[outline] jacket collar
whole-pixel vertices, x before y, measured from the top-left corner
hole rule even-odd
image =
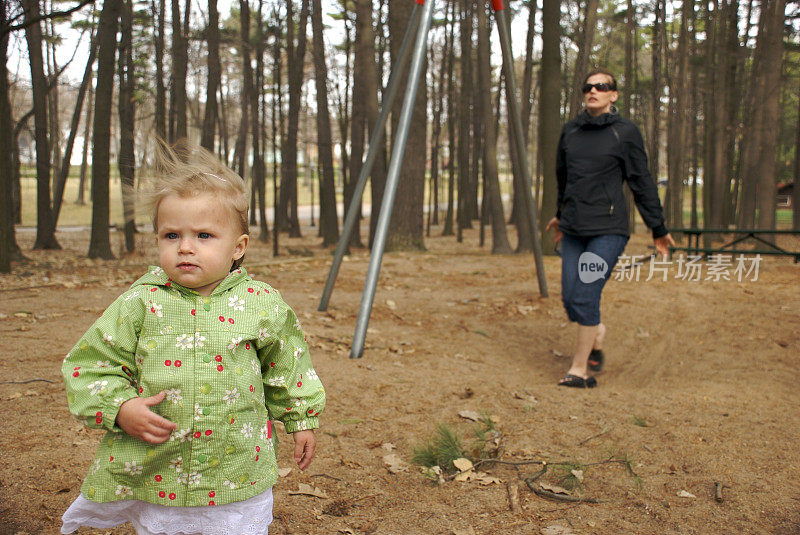
[[[193,295],[199,295],[195,290],[184,287],[172,281],[161,267],[157,266],[149,266],[148,271],[133,284],[132,287],[143,285],[153,285],[165,288],[174,288],[184,294]],[[213,291],[211,296],[225,292],[235,286],[248,277],[246,270],[241,267],[230,272]]]
[[[580,113],[576,119],[578,126],[585,128],[602,128],[618,121],[620,117],[617,112],[616,108],[613,106],[611,112],[601,114],[595,117],[590,115],[585,109]]]

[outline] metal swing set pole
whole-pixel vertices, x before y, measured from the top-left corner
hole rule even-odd
[[[383,138],[386,120],[396,95],[398,74],[405,66],[409,52],[409,45],[415,32],[416,36],[408,81],[394,143],[378,220],[351,351],[350,358],[361,358],[387,235],[412,115],[427,48],[427,36],[432,17],[434,0],[415,0],[416,4],[400,52],[397,65],[391,76],[379,117],[371,138],[367,156],[358,179],[353,198],[350,204],[341,236],[318,309],[322,311],[326,310],[342,258],[350,240],[356,219],[357,209],[379,145]],[[503,48],[503,60],[507,67],[507,90],[512,97],[511,113],[513,117],[517,154],[525,155],[519,106],[516,100],[516,87],[513,75],[513,59],[510,47],[508,23],[504,16],[502,0],[492,0]],[[536,204],[531,195],[526,195],[526,205],[534,241],[534,251],[540,294],[548,297],[541,256],[541,246],[536,218]],[[522,156],[522,168],[527,191],[531,191],[531,182],[526,159]]]

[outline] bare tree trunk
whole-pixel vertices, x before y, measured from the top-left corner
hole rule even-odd
[[[328,104],[327,80],[327,68],[324,47],[322,15],[322,10],[320,2],[312,1],[312,13],[313,51],[317,100],[317,128],[318,152],[321,165],[320,192],[320,229],[323,234],[323,247],[336,245],[339,239],[332,150],[332,135]]]
[[[446,58],[447,62],[447,101],[448,111],[447,116],[448,138],[448,159],[447,167],[448,171],[447,204],[444,220],[443,236],[454,236],[453,226],[454,222],[455,188],[455,158],[456,136],[456,103],[453,79],[453,68],[455,57],[454,33],[456,13],[455,2],[450,2],[449,35],[451,45]]]
[[[11,269],[11,262],[17,249],[14,224],[13,189],[12,135],[1,135],[0,140],[0,273],[9,273]],[[9,23],[7,9],[3,8],[0,12],[0,132],[9,132],[13,131],[11,106],[9,96],[9,85],[7,65],[8,57],[9,31],[6,31]]]
[[[781,75],[783,60],[783,34],[786,0],[766,0],[761,4],[762,12],[761,17],[765,18],[763,41],[763,50],[761,54],[763,79],[762,96],[758,101],[762,103],[763,123],[765,130],[762,136],[762,144],[759,151],[758,207],[757,223],[759,229],[774,229],[776,224],[775,198],[776,194],[776,164],[779,129],[775,125],[779,124],[780,112],[779,106],[781,87]],[[762,35],[760,33],[756,52],[758,56],[761,48]]]
[[[124,222],[125,246],[128,253],[135,251],[135,215],[134,210],[135,204],[134,195],[135,153],[134,139],[135,125],[135,79],[132,46],[132,31],[133,7],[132,0],[125,0],[121,10],[121,37],[119,53],[119,95],[118,104],[120,132],[119,169],[121,181]]]
[[[354,4],[355,12],[355,36],[353,68],[352,110],[350,124],[350,133],[351,147],[349,165],[350,183],[346,185],[344,192],[344,204],[346,211],[350,207],[357,179],[361,172],[363,162],[365,146],[365,136],[367,132],[367,115],[368,99],[377,100],[377,90],[375,79],[374,31],[372,27],[372,0],[356,0]],[[348,245],[362,246],[360,227],[361,215],[361,202],[359,202],[356,222]]]
[[[411,119],[410,130],[414,135],[408,137],[406,148],[396,193],[393,212],[386,241],[386,250],[424,250],[424,235],[423,214],[427,137],[426,119],[427,115],[427,96],[424,83],[421,83],[418,90]],[[392,59],[392,66],[396,64],[401,42],[409,23],[413,5],[406,0],[389,0],[389,11],[390,50]],[[396,132],[403,99],[396,99],[392,115],[392,130]],[[408,71],[398,78],[399,87],[407,87]],[[426,65],[421,66],[420,80],[426,80]]]
[[[209,18],[206,35],[208,47],[208,74],[206,92],[206,100],[201,137],[201,146],[212,152],[214,151],[215,129],[218,117],[217,91],[220,84],[221,70],[219,50],[219,14],[217,8],[217,0],[208,0]]]
[[[42,51],[42,38],[41,23],[37,22],[26,27],[25,32],[29,50],[34,112],[36,157],[37,187],[37,231],[34,249],[60,249],[53,230],[50,190],[50,150],[48,136],[47,82],[45,78]],[[40,15],[38,0],[24,0],[23,5],[26,20],[37,19]]]
[[[570,94],[569,105],[569,112],[568,117],[573,117],[577,115],[582,108],[582,91],[581,89],[583,78],[588,71],[589,58],[592,50],[594,33],[597,23],[597,18],[598,0],[586,0],[583,20],[577,43],[578,52],[576,57]]]
[[[289,110],[288,117],[287,134],[282,140],[282,157],[281,161],[282,171],[279,205],[279,212],[281,220],[288,230],[291,237],[300,237],[301,233],[297,216],[297,160],[298,128],[304,64],[306,45],[306,29],[309,12],[308,0],[302,0],[299,22],[297,26],[298,35],[295,43],[295,37],[294,18],[292,10],[293,0],[289,0],[287,4],[287,41]]]
[[[484,133],[483,153],[484,179],[484,193],[491,218],[493,244],[492,245],[492,254],[508,254],[512,252],[508,239],[505,226],[505,219],[500,191],[498,174],[497,159],[495,122],[492,111],[491,100],[491,84],[490,46],[488,20],[486,13],[486,5],[481,4],[477,8],[478,42],[478,77]]]
[[[793,175],[794,179],[793,183],[792,206],[792,230],[800,230],[800,91],[798,91],[798,124],[796,129],[795,146],[793,168]]]
[[[187,104],[186,83],[188,67],[188,40],[185,33],[187,29],[181,19],[180,0],[172,0],[172,82],[170,120],[170,142],[187,137]],[[187,0],[184,13],[185,19],[188,22],[191,8],[191,1]]]
[[[166,91],[164,84],[164,59],[165,37],[165,0],[158,0],[158,8],[154,0],[152,0],[151,5],[155,20],[154,38],[156,77],[155,120],[156,133],[160,139],[167,140]]]
[[[111,250],[109,230],[109,200],[111,123],[116,45],[116,38],[120,6],[119,0],[105,0],[100,17],[98,32],[98,71],[96,87],[95,113],[93,133],[92,168],[92,225],[88,257],[93,258],[111,259],[115,257]]]
[[[470,212],[467,202],[469,184],[471,144],[472,138],[470,124],[470,96],[472,89],[472,0],[462,0],[461,5],[460,46],[461,86],[459,90],[458,123],[458,197],[457,226],[457,241],[462,242],[462,229],[471,228],[471,221]]]
[[[87,109],[84,128],[82,153],[78,193],[75,204],[81,205],[85,204],[85,188],[88,166],[89,142],[91,135],[93,122],[94,100],[94,90],[92,84],[89,84],[89,96],[87,104]]]
[[[539,216],[539,225],[542,235],[542,249],[545,254],[554,254],[553,232],[544,232],[547,221],[557,213],[556,155],[560,129],[560,48],[559,41],[561,33],[559,21],[560,4],[558,0],[543,0],[542,64],[541,75],[542,84],[540,100],[539,149],[542,161],[543,180],[541,208]]]
[[[687,148],[686,138],[688,121],[687,109],[688,85],[688,38],[689,11],[694,11],[694,0],[684,3],[681,8],[681,22],[676,53],[677,77],[670,77],[670,115],[671,119],[668,124],[668,131],[669,141],[667,149],[668,171],[668,183],[665,201],[666,222],[667,226],[682,227],[683,193],[683,182],[687,174],[686,158]]]

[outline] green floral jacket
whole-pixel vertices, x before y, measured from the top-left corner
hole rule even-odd
[[[107,430],[81,490],[87,499],[98,502],[133,499],[170,506],[203,506],[247,500],[271,487],[278,479],[271,418],[282,421],[287,432],[318,428],[318,416],[325,406],[325,391],[312,365],[300,323],[278,292],[265,283],[252,280],[242,268],[232,271],[207,298],[172,282],[161,268],[153,267],[103,313],[65,358],[63,368],[71,414],[91,427]],[[150,396],[166,391],[165,400],[150,409],[179,426],[167,441],[155,446],[125,434],[115,423],[120,404],[136,396]]]

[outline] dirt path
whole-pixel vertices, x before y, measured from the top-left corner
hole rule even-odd
[[[530,255],[493,256],[478,248],[475,230],[459,245],[451,238],[429,238],[427,253],[390,253],[384,259],[363,360],[347,359],[369,256],[361,250],[343,263],[327,314],[315,311],[330,262],[330,252],[319,248],[310,228],[306,237],[281,244],[313,255],[269,258],[270,245],[258,245],[248,253],[247,270],[279,288],[301,318],[309,338],[316,367],[328,390],[329,404],[322,421],[317,459],[305,474],[294,470],[276,486],[275,520],[270,533],[482,534],[503,533],[800,533],[800,458],[796,446],[800,422],[797,366],[800,349],[800,267],[787,259],[767,258],[760,263],[758,281],[688,281],[676,279],[673,265],[668,280],[634,281],[611,281],[604,295],[607,366],[598,376],[599,388],[585,392],[555,386],[567,368],[575,331],[561,308],[558,258],[545,259],[551,298],[539,299]],[[151,238],[140,236],[143,255],[110,262],[92,262],[82,258],[89,235],[78,232],[59,235],[66,251],[29,254],[33,262],[0,279],[0,332],[4,341],[0,363],[0,409],[5,417],[0,442],[0,533],[57,533],[61,513],[75,498],[100,434],[85,429],[69,415],[58,369],[63,356],[105,307],[145,269]],[[433,435],[437,423],[446,423],[470,442],[476,425],[458,416],[463,409],[491,415],[502,438],[503,461],[529,464],[499,464],[479,468],[501,482],[430,482],[410,460],[415,447]],[[541,461],[584,464],[582,487],[573,494],[603,500],[599,504],[550,502],[533,493],[519,480],[539,470]],[[382,462],[392,446],[408,469],[393,475]],[[521,513],[510,512],[507,485],[520,484]],[[328,498],[288,494],[302,482],[319,488]],[[646,236],[634,236],[626,253],[646,253]],[[287,440],[280,445],[279,464],[291,466]],[[557,466],[538,481],[558,485]],[[715,482],[724,484],[722,503],[714,500]],[[21,235],[21,246],[29,248],[33,236]],[[134,533],[126,526],[107,533]]]

